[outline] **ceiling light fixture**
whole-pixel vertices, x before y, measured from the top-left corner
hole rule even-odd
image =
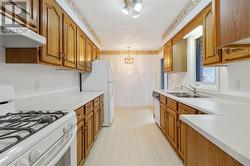
[[[142,0],[123,0],[125,5],[122,9],[122,12],[127,15],[131,12],[132,17],[135,18],[139,17],[141,15],[140,11],[142,10],[142,3],[141,5]]]

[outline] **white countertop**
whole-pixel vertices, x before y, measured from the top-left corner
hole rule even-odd
[[[25,98],[16,100],[16,110],[19,111],[23,111],[44,110],[50,110],[55,111],[53,110],[69,111],[73,111],[88,103],[90,101],[103,94],[105,92],[94,92],[86,91],[80,92],[76,90],[72,91],[69,91],[52,94],[48,94],[40,96],[30,97]]]
[[[201,134],[220,148],[241,163],[246,166],[250,166],[250,104],[246,104],[223,99],[219,98],[182,98],[173,96],[162,90],[156,90],[154,91],[165,96],[173,99],[179,102],[187,105],[198,110],[205,112],[208,115],[182,115],[180,119],[186,123]]]

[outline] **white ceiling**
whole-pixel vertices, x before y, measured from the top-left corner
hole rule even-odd
[[[175,18],[187,4],[189,0],[143,0],[142,3],[143,7],[142,11],[142,15],[138,18],[133,18],[129,15],[125,15],[120,11],[123,6],[123,0],[75,0],[83,15],[85,16],[96,33],[101,40],[101,46],[102,50],[125,50],[129,45],[132,49],[145,50],[154,50],[159,49],[162,43],[162,34]]]

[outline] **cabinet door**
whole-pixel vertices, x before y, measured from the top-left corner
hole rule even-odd
[[[179,120],[177,124],[178,136],[178,151],[182,158],[185,159],[186,151],[186,129],[187,131],[186,126],[186,124],[180,120]]]
[[[98,134],[100,127],[100,119],[99,114],[100,116],[99,111],[100,113],[100,107],[99,106],[95,108],[94,113],[94,138],[96,138]]]
[[[172,41],[171,41],[167,43],[164,48],[164,72],[171,72],[173,69],[173,52]]]
[[[83,136],[84,130],[84,126],[83,121],[82,121],[78,123],[77,126],[77,165],[79,166],[83,164],[84,152],[84,134]]]
[[[223,59],[223,63],[226,63],[239,60],[250,59],[250,49],[248,48],[227,48],[223,49],[222,55]]]
[[[17,0],[11,0],[13,1],[7,0],[2,0],[0,3],[0,12],[8,18],[15,21],[15,23],[17,23],[29,28],[34,31],[37,32],[39,32],[39,1],[37,0],[21,0],[23,1]],[[8,24],[5,25],[8,26]]]
[[[77,69],[84,71],[85,71],[85,64],[86,48],[86,37],[83,32],[79,29],[77,31]]]
[[[100,60],[101,52],[101,50],[99,49],[97,49],[97,59]]]
[[[97,48],[92,42],[93,47],[92,48],[92,60],[94,60],[98,59],[97,56]]]
[[[94,123],[93,112],[89,113],[85,118],[85,126],[86,130],[85,135],[85,157],[88,154],[90,150],[93,143],[94,137]]]
[[[41,50],[40,61],[51,64],[57,65],[61,65],[62,63],[62,14],[63,14],[61,10],[55,3],[53,0],[42,0],[41,21],[41,35],[42,35],[47,38],[46,45],[41,48]]]
[[[214,0],[215,11],[217,12],[216,17],[216,19],[218,23],[217,29],[218,29],[220,33],[218,33],[217,38],[217,47],[223,47],[230,44],[234,44],[234,42],[250,37],[250,21],[249,23],[250,17],[250,1],[248,0]],[[250,44],[250,43],[246,43],[246,44]]]
[[[168,122],[167,120],[168,126],[167,125],[168,129],[168,135],[167,135],[169,140],[176,149],[177,147],[177,125],[176,127],[177,123],[177,114],[173,111],[171,109],[167,108],[168,116]]]
[[[104,105],[102,102],[100,105],[100,129],[102,127],[104,120]]]
[[[76,30],[76,26],[74,22],[65,14],[64,13],[63,20],[63,26],[64,24],[63,33],[63,56],[64,54],[63,61],[63,65],[67,67],[74,68],[76,67],[76,34],[77,34]]]
[[[205,13],[203,20],[203,65],[210,65],[214,64],[221,63],[221,51],[218,49],[216,49],[216,40],[215,42],[216,36],[216,29],[214,23],[214,17],[212,12],[212,8],[209,9],[207,13]]]
[[[166,116],[166,107],[165,106],[161,104],[160,107],[160,127],[164,134],[166,135],[166,119],[167,121]]]
[[[86,71],[91,72],[92,70],[92,43],[87,37],[86,42]]]

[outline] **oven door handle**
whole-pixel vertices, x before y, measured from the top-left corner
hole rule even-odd
[[[46,152],[45,153],[33,166],[53,166],[58,162],[68,149],[72,143],[76,136],[76,133],[77,131],[75,126],[70,132],[66,134],[52,147]],[[66,138],[70,136],[70,140],[67,140],[67,143],[65,144],[60,145],[60,148],[56,147],[58,142],[63,139],[68,139]],[[51,153],[51,151],[53,151],[53,148],[59,148],[53,152]],[[49,156],[46,156],[46,154],[50,154]],[[73,148],[73,150],[76,150],[76,148]],[[47,161],[50,160],[49,162]],[[72,157],[71,155],[70,157]]]

